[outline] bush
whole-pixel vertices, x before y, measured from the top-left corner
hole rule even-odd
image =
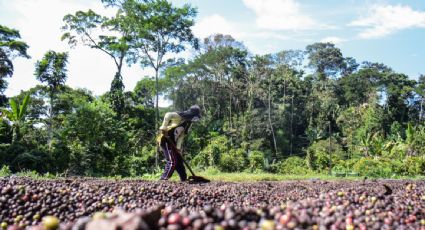
[[[40,148],[40,149],[30,145],[26,145],[26,143],[19,142],[11,145],[1,145],[0,147],[1,151],[0,156],[0,164],[8,165],[13,173],[14,172],[25,170],[34,170],[40,173],[44,173],[53,168],[51,166],[52,161],[48,153]]]
[[[323,171],[328,170],[330,161],[329,154],[329,139],[327,140],[321,140],[312,144],[307,150],[307,155],[306,159],[308,168],[312,170]],[[332,165],[338,164],[344,157],[345,153],[343,150],[341,145],[333,138],[331,141],[331,149]]]
[[[393,162],[389,159],[381,158],[374,158],[366,157],[360,159],[354,164],[353,169],[355,172],[360,173],[358,174],[362,176],[375,177],[390,177],[397,173],[398,169],[397,168],[397,163]]]
[[[4,164],[0,170],[0,175],[1,177],[10,176],[12,173],[9,167],[10,166],[5,165]]]
[[[333,162],[332,172],[333,171],[335,172],[340,171],[344,171],[347,173],[351,173],[349,172],[353,171],[353,166],[357,163],[360,158],[352,158],[354,159],[342,160],[341,160],[337,162]]]
[[[246,163],[245,151],[242,149],[231,149],[228,154],[224,154],[222,155],[220,160],[219,169],[225,172],[238,172],[242,171],[245,167]]]
[[[306,160],[302,158],[297,156],[292,156],[294,157],[290,157],[280,163],[279,172],[279,173],[286,174],[295,174],[299,175],[307,173],[309,171],[306,162]]]
[[[130,176],[141,176],[152,171],[155,165],[156,146],[144,146],[139,154],[129,157],[127,164],[129,167],[128,171],[129,171]],[[160,160],[162,156],[159,156]]]
[[[37,172],[34,170],[23,170],[25,171],[21,171],[15,174],[20,177],[27,177],[37,179],[37,178],[41,178],[41,175]]]
[[[264,153],[260,151],[251,151],[248,155],[249,170],[252,172],[257,171],[262,171],[264,168]]]
[[[99,100],[89,103],[83,103],[73,114],[68,114],[61,130],[60,135],[68,149],[70,149],[69,164],[70,171],[74,174],[88,176],[100,176],[115,175],[123,171],[119,164],[123,162],[121,156],[125,155],[128,148],[128,138],[125,124],[120,119],[115,119],[116,113],[111,109],[109,105]]]
[[[228,140],[226,136],[217,136],[213,138],[212,138],[211,142],[197,155],[195,156],[191,162],[194,166],[201,168],[205,168],[211,166],[218,166],[220,159],[221,156],[228,152],[227,144]]]
[[[408,150],[408,146],[406,144],[399,142],[389,142],[388,145],[392,147],[390,148],[389,147],[389,152],[388,156],[394,159],[401,159],[405,158],[407,150]],[[392,146],[391,145],[392,143]]]
[[[414,138],[415,139],[413,144],[412,147],[416,154],[421,154],[425,153],[425,125],[422,126],[418,127]]]
[[[413,176],[420,175],[425,175],[425,157],[417,157],[411,156],[413,157],[408,157],[403,161],[402,168],[405,175]]]
[[[212,167],[207,167],[204,172],[205,174],[210,175],[216,175],[220,174],[220,170],[216,167],[210,166]]]

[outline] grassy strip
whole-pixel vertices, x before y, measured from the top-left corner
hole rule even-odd
[[[229,173],[221,172],[215,169],[208,169],[204,171],[194,172],[198,175],[209,179],[213,181],[234,182],[246,182],[269,181],[305,180],[313,179],[328,180],[356,180],[363,179],[363,177],[339,177],[331,175],[314,173],[301,175],[290,175],[276,174],[264,172],[247,172]],[[53,174],[47,173],[42,175],[37,173],[34,171],[23,171],[12,175],[20,177],[27,177],[40,180],[51,179],[60,179],[64,176],[60,174]],[[140,177],[123,177],[119,176],[101,177],[98,179],[114,180],[118,179],[135,180],[158,181],[162,173],[159,171],[152,174],[146,174]],[[402,179],[425,180],[425,176],[408,177],[406,176],[396,176],[388,179]],[[0,177],[11,176],[12,173],[4,167],[0,169]],[[176,172],[171,179],[173,181],[180,181]]]
[[[309,175],[286,175],[266,173],[262,172],[258,173],[249,173],[245,172],[237,173],[222,173],[222,172],[215,174],[210,174],[202,171],[199,175],[207,178],[214,181],[238,182],[245,182],[268,181],[273,181],[296,180],[302,180],[313,179],[330,180],[341,179],[341,178],[328,175],[319,174]]]
[[[213,169],[208,169],[204,171],[195,171],[196,175],[204,177],[213,181],[236,182],[246,182],[269,181],[277,181],[300,180],[308,180],[312,179],[329,180],[361,180],[365,177],[361,176],[347,176],[343,177],[325,174],[314,173],[299,175],[292,175],[276,174],[264,172],[245,172],[229,173],[221,172],[217,170]],[[396,176],[389,178],[380,178],[383,179],[401,179],[424,180],[425,176],[417,176],[413,177],[405,176]],[[159,179],[160,173],[156,174],[149,174],[145,175],[140,179],[151,180],[155,181]],[[175,172],[171,179],[173,181],[178,181],[179,177]]]

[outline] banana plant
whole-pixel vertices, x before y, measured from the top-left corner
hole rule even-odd
[[[416,153],[414,149],[414,147],[416,140],[417,132],[416,127],[415,129],[411,123],[408,123],[407,130],[406,128],[405,134],[406,132],[406,137],[405,144],[406,144],[408,148],[407,150],[407,154],[408,156],[415,155]]]
[[[375,158],[381,157],[385,151],[385,141],[379,133],[375,133],[372,138],[372,152]]]
[[[9,102],[11,110],[3,109],[1,111],[2,118],[7,120],[12,127],[12,144],[20,140],[20,129],[25,119],[25,117],[28,107],[30,100],[30,96],[28,93],[23,100],[21,105],[18,100],[12,99],[10,99]]]
[[[367,157],[370,155],[372,144],[374,133],[370,132],[362,136],[361,139],[362,150],[364,153],[366,158]]]

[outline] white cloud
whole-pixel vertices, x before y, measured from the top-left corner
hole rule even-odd
[[[411,28],[425,28],[425,12],[413,10],[410,6],[398,5],[373,5],[369,10],[367,15],[363,17],[353,21],[349,24],[350,26],[367,27],[358,36],[364,39],[374,38],[378,38],[386,36],[398,31]]]
[[[220,15],[216,14],[214,14],[203,18],[198,22],[197,22],[193,28],[193,33],[198,37],[203,39],[213,34],[221,33],[222,34],[231,35],[234,37],[238,37],[239,33],[235,31],[235,27],[233,26],[231,22],[230,22]]]
[[[258,27],[263,29],[278,30],[297,30],[312,29],[323,28],[323,25],[319,25],[317,22],[307,15],[306,15],[301,12],[300,5],[294,0],[243,0],[243,2],[247,8],[252,9],[255,13],[257,17],[256,19],[256,23]]]
[[[237,24],[228,20],[222,16],[217,14],[214,14],[203,18],[197,22],[193,28],[193,31],[196,36],[200,38],[204,38],[214,34],[220,33],[221,34],[230,35],[236,39],[248,39],[253,38],[262,39],[266,39],[287,40],[292,38],[288,36],[278,32],[258,30],[258,29]]]
[[[346,41],[346,39],[334,36],[329,36],[331,37],[326,37],[322,39],[321,38],[321,42],[325,42],[325,43],[327,42],[335,44],[340,44]]]
[[[53,50],[61,52],[65,51],[69,52],[68,76],[67,84],[73,87],[86,88],[90,90],[97,95],[104,93],[110,89],[110,84],[116,70],[113,60],[105,54],[98,50],[79,45],[74,49],[70,49],[68,45],[60,40],[62,32],[60,28],[63,24],[63,16],[70,13],[74,13],[79,10],[86,10],[91,9],[100,14],[105,15],[111,15],[111,9],[105,9],[102,5],[100,1],[91,2],[60,0],[16,0],[4,5],[5,8],[0,9],[0,21],[3,15],[7,14],[15,17],[7,26],[19,30],[23,41],[27,42],[29,46],[28,53],[33,58],[29,59],[18,58],[14,60],[14,64],[15,70],[5,94],[11,96],[18,94],[22,90],[26,90],[40,83],[34,77],[35,62],[41,59],[48,50]],[[129,68],[127,66],[123,68],[123,80],[127,90],[132,90],[138,81],[147,75],[152,75],[152,70],[148,69],[144,70],[136,66]]]
[[[255,32],[251,33],[245,33],[244,32],[243,37],[251,38],[268,39],[284,40],[288,40],[292,38],[291,37],[279,33],[267,32]]]

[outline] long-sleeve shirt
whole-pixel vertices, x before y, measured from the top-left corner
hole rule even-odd
[[[164,117],[163,123],[162,124],[159,129],[163,131],[169,132],[170,130],[174,129],[174,140],[176,144],[177,149],[180,150],[182,146],[184,138],[186,132],[185,127],[179,126],[181,127],[177,127],[180,125],[184,122],[183,118],[176,112],[167,112]],[[163,135],[161,134],[160,134],[157,140],[159,143]]]

